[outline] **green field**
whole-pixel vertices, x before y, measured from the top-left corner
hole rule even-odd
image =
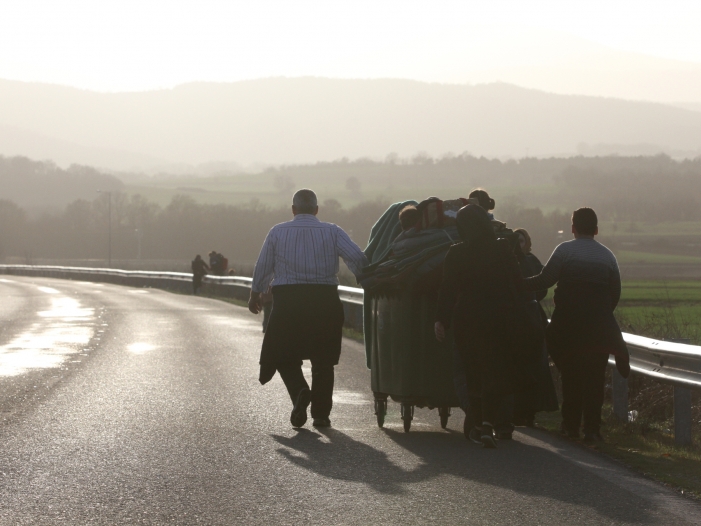
[[[658,339],[673,338],[690,338],[694,344],[701,344],[701,281],[645,280],[639,281],[623,281],[622,296],[616,312],[622,331]],[[553,288],[544,302],[546,309],[552,309],[552,300]]]
[[[657,253],[632,251],[628,250],[616,250],[615,252],[619,265],[635,264],[640,263],[655,265],[672,265],[676,264],[691,265],[697,265],[701,266],[701,257],[684,255]]]
[[[623,283],[622,295],[617,314],[624,331],[656,338],[689,338],[696,344],[700,343],[701,331],[701,281],[632,281]]]

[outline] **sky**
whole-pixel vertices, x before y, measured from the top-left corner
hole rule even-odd
[[[342,1],[155,1],[63,1],[0,0],[0,78],[59,84],[100,91],[135,91],[165,88],[192,81],[226,82],[274,76],[317,76],[347,78],[406,78],[432,82],[476,83],[502,80],[549,91],[689,102],[696,92],[661,86],[652,91],[636,91],[612,76],[629,66],[634,72],[676,70],[701,76],[701,1],[497,1],[412,1],[406,0]],[[593,70],[612,72],[599,81],[586,83]],[[576,71],[569,84],[564,78],[573,67]],[[692,101],[701,102],[701,94]]]

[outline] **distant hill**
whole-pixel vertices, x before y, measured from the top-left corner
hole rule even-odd
[[[300,163],[367,156],[380,159],[392,152],[405,157],[421,152],[436,156],[449,152],[498,157],[572,155],[592,145],[609,154],[620,148],[630,155],[641,144],[642,153],[664,152],[679,158],[701,155],[701,113],[662,104],[594,97],[556,95],[506,84],[464,85],[433,84],[404,80],[350,80],[315,78],[272,78],[232,83],[193,83],[166,90],[132,93],[98,93],[59,86],[0,80],[0,154],[60,159],[63,165],[74,162],[121,170],[137,167],[147,169],[174,163],[198,164],[213,161],[248,163]]]
[[[689,102],[685,103],[675,103],[674,106],[685,109],[693,111],[701,112],[701,103],[698,103]]]
[[[146,155],[122,150],[86,146],[62,139],[16,127],[0,125],[0,154],[24,156],[35,159],[50,160],[62,166],[68,166],[75,163],[107,167],[113,170],[138,170],[146,166],[169,165],[167,161]]]

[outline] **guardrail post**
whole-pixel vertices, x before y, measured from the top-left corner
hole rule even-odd
[[[628,380],[622,377],[616,368],[614,367],[612,371],[613,404],[613,410],[614,414],[619,421],[624,422],[628,422]]]
[[[675,443],[678,445],[690,445],[692,442],[692,432],[691,389],[675,385],[674,388],[674,429]],[[676,343],[686,344],[687,345],[691,343],[690,338],[677,338],[666,340]]]
[[[679,445],[690,445],[692,442],[692,415],[691,390],[685,387],[675,386],[674,389],[674,431],[675,443]]]

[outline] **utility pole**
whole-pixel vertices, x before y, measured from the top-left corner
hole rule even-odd
[[[112,221],[111,217],[112,213],[112,201],[111,197],[112,195],[112,191],[107,191],[97,190],[98,193],[102,193],[108,195],[108,264],[108,268],[111,268],[111,256],[112,234]]]
[[[107,192],[108,196],[108,268],[111,268],[111,256],[112,234],[112,221],[111,217],[112,213],[112,200],[111,198],[112,192]]]
[[[137,260],[141,260],[142,243],[143,233],[141,229],[137,228],[136,230],[135,228],[135,233],[137,240]]]

